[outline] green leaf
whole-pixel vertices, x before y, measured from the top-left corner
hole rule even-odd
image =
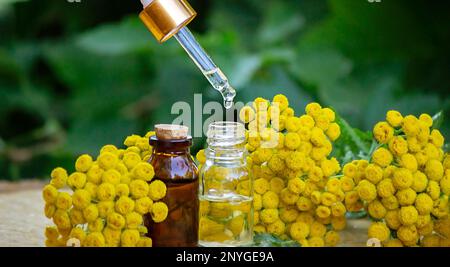
[[[263,64],[266,65],[272,65],[280,63],[289,63],[294,59],[296,58],[296,52],[293,48],[289,47],[272,47],[274,48],[269,48],[265,49],[261,52],[261,56],[263,60]]]
[[[270,9],[266,9],[265,20],[262,22],[259,33],[259,40],[258,44],[265,46],[279,42],[284,42],[293,34],[301,29],[305,23],[304,19],[290,2],[282,1],[273,1],[269,4],[271,7]]]
[[[348,75],[351,71],[353,66],[351,61],[345,57],[338,51],[333,49],[309,48],[301,48],[297,53],[297,55],[291,63],[290,68],[291,73],[301,80],[310,84],[325,86],[335,83],[335,81]]]
[[[432,41],[426,37],[427,31],[425,22],[431,16],[432,12],[418,12],[419,8],[425,10],[429,10],[425,2],[421,3],[409,4],[403,1],[384,1],[381,3],[372,4],[367,1],[341,0],[329,0],[330,16],[303,37],[301,41],[311,46],[320,46],[332,44],[338,49],[361,60],[371,61],[384,60],[395,58],[406,58],[410,60],[413,58],[419,58],[433,49]]]
[[[365,154],[369,154],[370,150],[370,145],[368,145],[367,141],[372,139],[371,137],[371,133],[369,132],[363,132],[357,129],[353,128],[348,124],[346,120],[338,116],[336,121],[339,124],[344,135],[350,137],[350,141],[362,152]]]
[[[443,111],[441,111],[437,113],[432,117],[433,121],[433,128],[435,129],[439,129],[442,125],[444,121],[444,116],[445,118]]]
[[[19,83],[20,80],[22,75],[23,75],[22,70],[20,66],[17,61],[17,58],[14,58],[8,50],[1,48],[0,49],[0,87],[6,81],[13,84],[15,83]]]
[[[265,234],[256,234],[254,237],[254,246],[261,247],[300,247],[299,243],[293,240],[283,240],[273,235],[264,233]]]
[[[78,36],[75,41],[79,46],[91,52],[107,55],[115,55],[128,53],[142,49],[151,49],[157,46],[157,42],[152,37],[151,33],[147,30],[140,20],[135,16],[125,19],[117,24],[108,24],[97,27]]]
[[[235,64],[233,69],[230,73],[229,78],[232,83],[234,87],[241,87],[246,85],[253,77],[256,72],[262,65],[262,60],[260,56],[256,55],[244,55],[238,58]]]
[[[0,12],[7,8],[11,5],[17,2],[24,2],[29,0],[1,0],[0,3]]]
[[[444,143],[443,149],[445,153],[449,153],[450,151],[450,143],[446,143],[445,145]]]
[[[356,128],[351,127],[347,121],[340,116],[336,116],[336,121],[339,125],[341,129],[341,135],[338,139],[333,146],[333,150],[332,155],[338,159],[341,164],[344,164],[356,159],[368,159],[370,155],[373,144],[372,132],[364,132]]]
[[[77,120],[69,130],[67,138],[67,142],[64,147],[65,151],[69,152],[73,155],[77,155],[87,153],[95,157],[101,147],[106,144],[113,144],[117,146],[121,146],[124,138],[134,132],[136,127],[135,122],[124,119],[114,118],[102,118],[104,119],[94,121],[84,120]]]
[[[253,100],[257,97],[263,97],[267,99],[272,99],[276,94],[280,93],[286,95],[290,101],[290,106],[299,112],[304,109],[307,104],[312,101],[311,97],[288,76],[282,67],[276,65],[265,69],[265,76],[260,76],[244,87],[237,93],[237,100],[246,103]]]

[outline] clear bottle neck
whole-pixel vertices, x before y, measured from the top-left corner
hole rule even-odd
[[[231,147],[219,147],[209,146],[205,151],[205,153],[207,164],[216,165],[226,167],[242,165],[246,165],[246,152],[244,147],[240,148],[235,147],[229,148]]]
[[[214,122],[209,126],[207,144],[208,142],[208,147],[205,152],[206,159],[208,164],[220,165],[225,167],[229,166],[244,165],[246,164],[246,152],[244,144],[245,142],[245,128],[243,124],[232,122]]]

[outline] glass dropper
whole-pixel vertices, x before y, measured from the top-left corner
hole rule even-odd
[[[226,109],[230,109],[233,105],[233,100],[236,95],[236,91],[229,83],[228,79],[212,60],[209,56],[197,41],[186,25],[196,16],[196,12],[192,8],[186,0],[141,0],[144,9],[140,14],[140,18],[161,44],[174,36],[213,87],[213,88],[221,93],[224,101],[224,105]]]

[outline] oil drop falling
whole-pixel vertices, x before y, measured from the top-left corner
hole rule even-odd
[[[234,103],[232,102],[234,101],[224,100],[224,105],[225,109],[231,109]]]
[[[224,105],[225,109],[230,109],[233,107],[234,103],[234,99],[236,95],[236,92],[234,88],[228,85],[228,87],[223,89],[221,92],[224,101]]]

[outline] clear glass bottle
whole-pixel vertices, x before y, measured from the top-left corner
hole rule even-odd
[[[154,168],[155,174],[155,179],[159,179],[165,183],[167,187],[167,191],[166,195],[162,201],[168,205],[169,212],[166,220],[160,223],[154,223],[149,214],[144,217],[145,226],[150,230],[148,235],[152,238],[154,247],[196,247],[198,239],[198,209],[199,205],[198,194],[198,169],[190,154],[190,148],[192,144],[192,137],[186,135],[177,132],[183,126],[161,125],[161,128],[155,128],[157,135],[150,138],[150,143],[154,149],[150,162]],[[159,129],[162,133],[158,138]]]
[[[199,225],[199,246],[248,246],[253,244],[253,182],[246,167],[245,134],[245,128],[243,124],[231,122],[215,122],[210,125],[207,135],[207,139],[208,147],[205,151],[206,161],[201,168],[199,176],[200,180],[199,185],[200,214]]]

